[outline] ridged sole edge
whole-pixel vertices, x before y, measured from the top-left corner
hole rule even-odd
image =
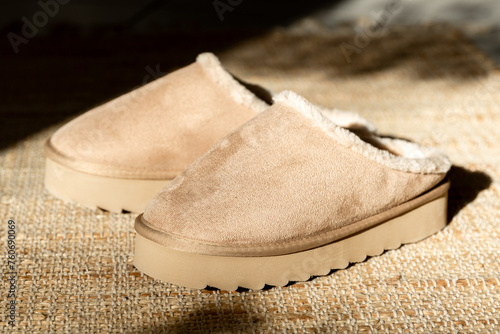
[[[363,261],[368,256],[380,255],[385,250],[400,248],[401,244],[416,242],[428,237],[445,227],[447,223],[447,192],[435,199],[412,210],[359,233],[317,248],[290,254],[274,256],[246,257],[217,256],[182,252],[154,242],[137,233],[136,235],[134,265],[142,272],[154,278],[167,282],[191,288],[201,289],[210,286],[224,290],[233,291],[239,287],[251,289],[262,289],[265,285],[284,286],[290,281],[306,281],[312,276],[328,274],[332,269],[345,269],[350,263]]]
[[[99,208],[114,212],[121,212],[125,211],[137,213],[143,212],[148,204],[162,189],[170,180],[152,180],[130,179],[112,178],[89,174],[77,171],[61,164],[49,158],[46,158],[45,179],[45,186],[48,191],[56,197],[66,201],[72,201],[77,202],[86,207],[94,209]]]

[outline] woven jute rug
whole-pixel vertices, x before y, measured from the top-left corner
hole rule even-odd
[[[74,203],[65,203],[47,193],[43,185],[44,162],[43,143],[60,124],[51,126],[16,142],[3,145],[0,154],[0,249],[2,253],[1,312],[1,331],[14,333],[57,332],[75,333],[108,332],[235,333],[314,333],[343,332],[460,333],[500,332],[500,94],[500,74],[494,64],[453,31],[445,27],[393,28],[363,38],[349,30],[325,31],[319,29],[279,30],[248,39],[218,52],[224,64],[233,72],[248,81],[262,84],[276,91],[291,89],[319,104],[358,112],[376,125],[381,133],[405,138],[441,148],[452,158],[449,224],[443,231],[419,243],[406,245],[328,275],[281,287],[269,287],[262,291],[244,291],[192,290],[157,281],[141,274],[132,264],[135,234],[132,214],[116,214],[84,208]],[[15,226],[15,268],[9,268],[8,244],[9,226]],[[8,324],[12,299],[15,303],[15,328]],[[11,289],[10,271],[13,271],[16,285]],[[10,289],[16,294],[15,300],[8,295]],[[91,82],[86,94],[92,95]]]

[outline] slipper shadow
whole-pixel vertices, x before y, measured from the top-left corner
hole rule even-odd
[[[479,171],[472,171],[459,166],[453,165],[448,174],[451,185],[449,190],[448,209],[448,223],[450,223],[455,216],[468,204],[475,200],[480,192],[490,187],[492,183],[492,178],[486,173]]]

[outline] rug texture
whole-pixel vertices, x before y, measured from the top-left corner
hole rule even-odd
[[[282,287],[269,287],[262,291],[191,290],[158,281],[141,274],[132,264],[134,243],[133,214],[114,214],[58,200],[44,190],[44,142],[63,121],[14,142],[7,134],[33,121],[33,110],[16,110],[16,101],[8,99],[12,129],[5,127],[0,155],[0,240],[2,280],[0,284],[1,306],[0,331],[12,333],[120,333],[274,333],[385,332],[406,333],[493,333],[500,330],[500,73],[493,63],[450,28],[433,26],[407,28],[395,27],[362,37],[349,30],[328,31],[320,29],[278,30],[247,39],[217,52],[223,63],[235,74],[247,81],[261,84],[277,92],[284,89],[294,90],[314,103],[358,112],[377,126],[382,134],[402,137],[444,150],[452,159],[449,224],[444,230],[421,242],[407,245],[323,276]],[[16,245],[15,328],[8,324],[11,285],[8,252],[9,219],[16,223]],[[90,80],[80,99],[100,93]],[[160,54],[152,65],[163,62]],[[186,65],[195,59],[184,59]],[[63,113],[66,105],[58,105]]]

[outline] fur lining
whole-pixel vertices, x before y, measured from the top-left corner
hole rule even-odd
[[[219,60],[214,54],[207,52],[199,55],[196,60],[215,83],[219,85],[229,93],[233,100],[238,103],[246,106],[258,113],[267,109],[269,105],[263,101],[242,85],[238,81],[234,79],[232,75],[224,69]],[[363,133],[376,133],[376,128],[364,118],[355,113],[336,109],[328,109],[320,106],[316,106],[324,115],[338,125],[354,131],[359,134]],[[270,93],[274,96],[276,94]]]
[[[320,106],[314,105],[323,115],[332,121],[337,125],[351,130],[356,130],[361,131],[364,133],[377,133],[375,126],[359,115],[353,112],[341,110],[336,108],[330,109]]]
[[[358,153],[363,155],[369,159],[393,169],[407,172],[429,174],[446,173],[450,169],[451,164],[447,156],[437,149],[423,147],[417,144],[397,139],[382,138],[372,135],[370,139],[378,142],[385,146],[390,150],[398,153],[401,155],[396,155],[386,150],[380,149],[364,141],[352,132],[339,126],[323,115],[319,109],[302,97],[290,91],[283,91],[274,97],[275,102],[283,103],[295,109],[303,115],[313,121],[316,126],[320,128],[332,138],[342,145],[349,148]]]
[[[219,85],[229,93],[233,100],[240,104],[244,105],[258,113],[266,110],[269,106],[233,78],[234,77],[223,68],[218,58],[213,53],[201,53],[196,60],[198,64],[200,64],[205,71],[212,79],[215,83]]]
[[[259,113],[269,108],[269,105],[260,99],[242,85],[228,72],[224,68],[217,57],[212,53],[207,52],[199,54],[195,61],[202,66],[202,67],[212,80],[226,90],[236,102],[244,105],[256,112]],[[364,133],[376,133],[375,126],[362,117],[355,113],[336,109],[328,109],[320,106],[316,106],[323,114],[339,126]]]

